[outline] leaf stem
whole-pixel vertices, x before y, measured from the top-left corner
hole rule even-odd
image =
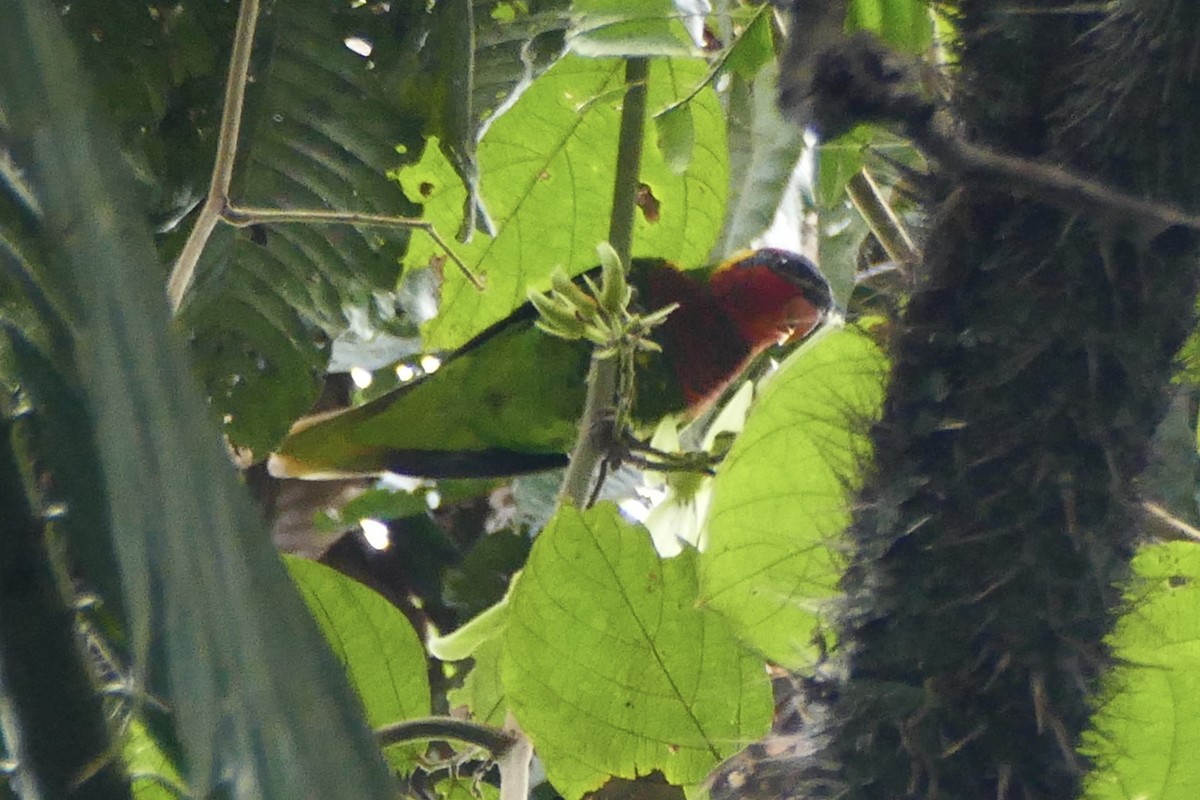
[[[533,756],[533,744],[520,727],[514,715],[510,711],[506,714],[505,733],[513,739],[511,745],[505,753],[496,758],[497,767],[500,775],[500,800],[526,800],[530,795],[530,775]]]
[[[361,212],[345,212],[315,209],[280,209],[233,206],[227,202],[220,215],[221,220],[234,227],[246,227],[258,224],[299,223],[314,224],[345,224],[386,227],[400,227],[419,230],[425,233],[463,273],[476,289],[483,290],[483,283],[438,232],[432,222],[403,216]]]
[[[620,125],[612,211],[610,218],[609,241],[619,257],[624,268],[628,270],[632,249],[632,239],[646,115],[646,82],[649,72],[649,61],[645,58],[631,58],[626,61],[625,77],[626,89]],[[580,423],[580,434],[571,457],[560,495],[560,500],[566,500],[581,508],[587,504],[593,475],[603,458],[606,449],[604,420],[611,412],[618,381],[618,360],[613,358],[604,359],[593,356],[587,380],[587,392],[584,411]]]

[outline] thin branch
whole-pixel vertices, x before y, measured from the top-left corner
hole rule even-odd
[[[246,227],[259,224],[298,223],[313,224],[347,224],[368,226],[395,227],[420,230],[430,238],[462,272],[477,290],[483,290],[483,283],[442,237],[431,222],[409,217],[371,213],[300,209],[278,209],[234,206],[227,203],[220,216],[221,220],[235,227]]]
[[[376,730],[376,737],[382,747],[408,742],[421,741],[461,741],[484,748],[494,759],[502,758],[516,742],[516,737],[500,729],[474,722],[450,717],[425,717],[393,723]]]
[[[237,147],[251,53],[259,8],[259,0],[242,0],[236,25],[229,72],[227,78],[214,169],[207,198],[200,211],[195,225],[173,269],[168,282],[167,293],[172,311],[177,312],[193,279],[196,267],[206,244],[227,206]]]
[[[1141,505],[1144,512],[1157,523],[1157,533],[1163,538],[1186,541],[1194,543],[1200,542],[1200,530],[1174,515],[1160,504],[1150,501],[1143,501]]]
[[[1040,200],[1069,209],[1133,225],[1149,240],[1175,226],[1200,232],[1200,215],[1189,212],[1171,203],[1145,199],[1125,193],[1114,187],[1045,162],[1008,155],[966,141],[955,135],[948,114],[941,112],[927,125],[911,126],[909,133],[919,147],[951,171],[988,183],[1022,191]]]
[[[496,763],[500,773],[501,800],[524,800],[528,796],[533,749],[530,741],[509,711],[503,729],[451,717],[426,717],[394,723],[377,730],[376,737],[382,747],[406,742],[427,741],[460,741],[485,749]]]
[[[1004,13],[1015,15],[1029,15],[1033,16],[1048,15],[1099,15],[1110,10],[1111,4],[1107,2],[1098,2],[1094,3],[1081,3],[1073,5],[1054,8],[1020,7],[1011,7],[1004,9]]]
[[[889,257],[907,272],[916,264],[919,257],[915,246],[905,227],[891,207],[883,198],[877,186],[867,171],[863,169],[849,180],[846,189],[848,196],[886,252]]]
[[[649,71],[649,63],[647,58],[631,58],[626,61],[626,91],[621,118],[612,212],[610,219],[609,241],[627,270],[630,263],[633,231],[646,113],[646,81]],[[611,412],[618,381],[618,359],[612,358],[604,359],[593,357],[588,375],[585,407],[580,423],[580,433],[569,463],[560,496],[581,508],[585,506],[591,494],[589,490],[598,465],[604,457],[607,441],[605,419]]]

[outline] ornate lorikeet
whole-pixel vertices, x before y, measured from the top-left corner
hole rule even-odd
[[[447,356],[438,371],[400,387],[361,406],[299,420],[271,460],[270,471],[278,477],[328,478],[389,472],[432,478],[497,477],[563,466],[577,434],[592,344],[553,337],[536,327],[537,312],[527,303]],[[652,335],[663,352],[639,354],[634,421],[650,426],[670,413],[692,418],[716,399],[759,353],[780,341],[802,337],[817,327],[833,303],[825,277],[804,257],[783,250],[767,249],[741,254],[706,270],[682,271],[664,259],[634,259],[629,277],[638,307],[649,312],[677,302],[679,306]]]

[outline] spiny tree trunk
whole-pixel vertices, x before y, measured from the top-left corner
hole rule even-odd
[[[1116,619],[1138,529],[1134,480],[1145,464],[1152,434],[1165,408],[1174,355],[1191,328],[1196,294],[1195,237],[1175,228],[1148,241],[1110,220],[1047,204],[1035,196],[960,182],[934,205],[917,286],[903,317],[883,417],[873,431],[874,460],[849,533],[855,547],[837,620],[838,647],[825,674],[809,684],[808,720],[799,754],[736,777],[744,786],[732,796],[818,798],[1064,799],[1078,795],[1089,763],[1076,752],[1111,659],[1104,642]],[[1104,13],[1080,13],[1075,1],[1018,4],[1053,13],[1020,13],[997,0],[961,0],[951,8],[959,31],[953,105],[966,137],[1001,151],[1063,165],[1132,194],[1194,207],[1200,185],[1200,105],[1194,102],[1200,79],[1195,54],[1200,35],[1200,5],[1191,0],[1123,0]]]

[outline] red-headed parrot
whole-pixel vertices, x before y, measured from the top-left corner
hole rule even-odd
[[[269,462],[276,477],[332,478],[388,472],[428,478],[500,477],[563,466],[576,437],[585,394],[585,379],[593,347],[587,340],[568,341],[536,328],[537,311],[527,303],[446,357],[437,370],[358,407],[300,419]],[[756,356],[775,343],[802,338],[817,327],[833,305],[829,284],[807,258],[787,251],[766,249],[741,254],[705,270],[683,271],[664,259],[634,259],[629,276],[637,308],[649,312],[677,302],[679,306],[651,335],[663,352],[638,354],[634,421],[649,428],[668,414],[693,417],[715,400]]]

